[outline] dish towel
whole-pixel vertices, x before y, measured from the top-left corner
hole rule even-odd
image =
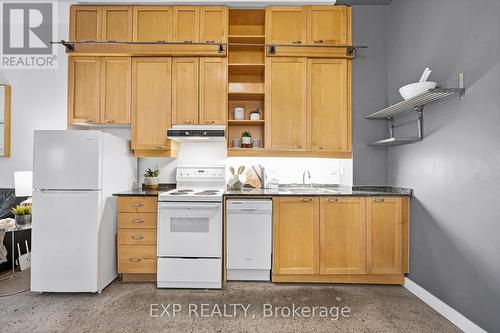
[[[1,230],[0,231],[0,263],[8,262],[7,261],[7,256],[8,252],[6,248],[3,243],[4,238],[5,234],[5,231]]]

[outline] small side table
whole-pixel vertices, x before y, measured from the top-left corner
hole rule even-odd
[[[11,250],[12,266],[12,270],[11,274],[5,277],[2,277],[0,280],[1,281],[7,280],[13,278],[15,275],[15,232],[25,230],[31,229],[31,224],[23,226],[15,226],[4,228],[5,227],[0,227],[0,231],[11,232]]]

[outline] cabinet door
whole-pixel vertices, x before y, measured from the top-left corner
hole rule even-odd
[[[137,150],[168,150],[166,134],[166,130],[171,126],[171,58],[132,58],[132,149]]]
[[[133,33],[133,41],[147,42],[166,41],[172,41],[172,7],[164,6],[134,6]]]
[[[308,147],[313,150],[342,151],[346,152],[351,151],[351,123],[350,104],[348,90],[350,89],[348,79],[348,65],[347,60],[341,59],[308,59],[308,112],[310,119],[310,140]]]
[[[199,120],[200,124],[226,124],[227,102],[227,58],[200,58],[200,92],[199,101],[200,109]]]
[[[306,27],[307,17],[305,7],[299,6],[294,7],[282,6],[272,6],[266,8],[266,21],[265,25],[266,29],[266,43],[301,44],[306,43]]]
[[[100,61],[98,57],[69,57],[68,64],[68,123],[99,123],[100,91]]]
[[[200,12],[200,41],[203,42],[227,42],[228,20],[228,8],[223,6],[208,6],[206,7],[201,7]]]
[[[199,85],[198,75],[199,63],[198,58],[174,58],[172,62],[172,124],[198,124],[198,107]]]
[[[70,31],[69,35],[71,41],[101,41],[101,6],[77,6],[73,5],[70,9]]]
[[[319,270],[319,222],[319,198],[303,197],[298,197],[288,198],[281,197],[273,199],[273,274],[318,274]]]
[[[306,89],[306,71],[307,67],[305,58],[280,58],[268,57],[266,61],[266,102],[265,109],[267,113],[266,129],[267,141],[270,149],[291,149],[302,150],[306,149],[307,135]]]
[[[173,6],[173,41],[184,42],[198,42],[199,40],[200,14],[198,6]]]
[[[101,57],[101,89],[100,98],[101,104],[100,111],[100,123],[111,124],[130,124],[131,112],[131,57]]]
[[[307,44],[348,44],[348,16],[347,7],[343,6],[310,6],[308,9],[308,33]]]
[[[320,207],[320,274],[364,274],[366,271],[366,240],[365,199],[356,197],[333,197],[329,198],[321,198]]]
[[[132,18],[133,12],[131,6],[103,6],[101,10],[102,10],[102,41],[132,41]]]
[[[402,273],[402,221],[401,198],[385,197],[383,198],[377,197],[375,198],[367,198],[367,209],[366,213],[367,217],[367,274],[398,274]]]

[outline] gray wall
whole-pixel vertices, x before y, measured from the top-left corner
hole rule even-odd
[[[397,91],[400,86],[417,80],[425,67],[429,66],[434,70],[430,78],[442,86],[456,87],[458,72],[464,71],[467,90],[465,100],[452,99],[435,103],[424,110],[424,142],[389,149],[388,158],[390,183],[415,189],[415,197],[412,202],[410,273],[409,278],[488,331],[500,332],[500,316],[498,311],[500,302],[500,67],[500,0],[396,0],[389,6],[388,81],[389,102],[400,100]],[[408,128],[400,131],[400,135],[410,134]]]
[[[357,185],[374,185],[387,184],[387,149],[369,147],[367,144],[382,138],[386,136],[386,124],[382,121],[367,121],[365,116],[387,105],[387,37],[386,24],[388,10],[387,6],[353,6],[353,43],[360,45],[367,45],[368,49],[359,49],[357,56],[353,61],[352,78],[353,141],[353,183]]]

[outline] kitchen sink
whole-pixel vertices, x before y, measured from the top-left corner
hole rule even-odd
[[[338,191],[333,189],[318,187],[303,186],[305,187],[286,187],[280,188],[281,191],[288,192],[294,194],[314,194],[318,195],[323,194],[336,194],[341,193]]]

